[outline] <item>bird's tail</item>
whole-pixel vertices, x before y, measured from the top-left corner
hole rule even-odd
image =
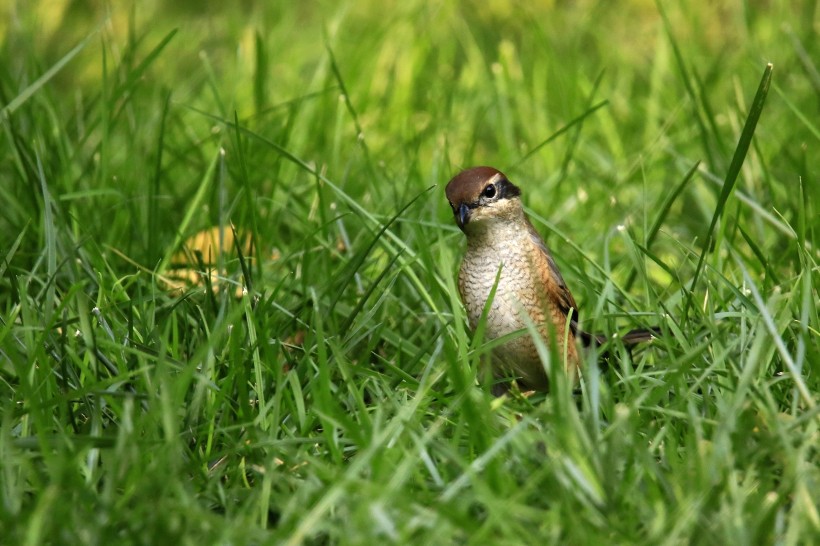
[[[661,331],[659,327],[646,328],[634,329],[619,338],[625,346],[631,346],[641,343],[648,342],[661,335]],[[607,337],[602,334],[593,334],[579,329],[575,333],[576,337],[580,339],[584,346],[589,346],[594,345],[599,347],[607,341]]]

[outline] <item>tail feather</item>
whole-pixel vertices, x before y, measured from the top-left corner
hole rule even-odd
[[[634,345],[640,343],[649,342],[662,335],[661,329],[658,327],[653,327],[651,328],[644,328],[634,329],[630,331],[621,338],[622,342],[627,345]]]
[[[661,331],[659,327],[646,328],[634,329],[620,337],[623,344],[629,346],[635,345],[641,343],[648,342],[661,335]],[[607,337],[602,334],[594,334],[577,329],[577,324],[573,322],[576,337],[580,339],[584,346],[590,346],[594,345],[599,347],[607,342]]]

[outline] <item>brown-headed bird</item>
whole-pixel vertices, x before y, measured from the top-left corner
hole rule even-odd
[[[586,345],[604,342],[603,337],[586,333],[578,329],[577,306],[548,248],[525,214],[520,197],[522,191],[502,173],[493,167],[481,166],[462,171],[449,182],[445,192],[459,227],[466,235],[467,247],[458,275],[459,292],[465,307],[470,327],[475,330],[492,290],[496,290],[487,314],[485,336],[494,339],[524,329],[530,321],[547,345],[557,343],[554,353],[559,355],[568,375],[576,381],[579,361],[576,345],[576,337]],[[525,332],[495,348],[492,354],[492,368],[496,376],[514,375],[523,388],[545,391],[549,388],[548,378],[532,337]],[[654,332],[649,330],[633,330],[621,339],[626,345],[649,340]]]

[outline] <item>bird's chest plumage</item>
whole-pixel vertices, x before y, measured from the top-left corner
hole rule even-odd
[[[544,299],[538,294],[537,285],[538,279],[532,257],[519,245],[469,245],[463,260],[459,275],[459,287],[467,312],[471,327],[476,328],[486,302],[495,286],[495,294],[488,312],[486,330],[488,337],[495,338],[516,330],[526,327],[525,314],[535,321],[540,319]]]
[[[541,275],[542,258],[530,242],[527,231],[511,229],[505,233],[494,231],[490,237],[474,237],[470,239],[459,273],[459,287],[471,328],[476,329],[487,301],[495,286],[495,293],[487,313],[485,337],[490,340],[513,332],[526,329],[529,320],[543,336],[547,315],[550,311],[550,305],[543,288],[544,284]],[[532,368],[535,375],[543,375],[536,347],[531,337],[526,333],[502,345],[495,353],[496,358],[525,375],[528,368]]]
[[[495,286],[495,292],[487,313],[485,339],[494,339],[517,331],[526,330],[529,322],[534,326],[543,340],[557,339],[561,348],[566,323],[564,315],[549,298],[547,290],[549,267],[546,256],[532,241],[526,229],[510,228],[505,232],[493,231],[492,236],[468,238],[468,245],[459,273],[459,288],[471,328],[475,330],[486,304]],[[524,333],[498,347],[493,351],[494,359],[503,368],[510,369],[530,386],[537,388],[546,388],[547,380],[536,346],[531,335]],[[576,358],[574,343],[567,345],[569,366],[573,366]]]

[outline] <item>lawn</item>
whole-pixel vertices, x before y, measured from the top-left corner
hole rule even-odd
[[[11,0],[0,12],[0,544],[32,544],[785,544],[820,544],[820,249],[820,22],[818,2],[501,2],[102,2]],[[577,302],[584,328],[607,334],[656,325],[664,334],[632,353],[613,340],[606,367],[595,350],[584,352],[583,379],[574,391],[558,385],[550,394],[493,396],[482,377],[489,343],[468,331],[454,281],[464,242],[444,196],[444,185],[460,168],[495,165],[520,186],[532,222],[548,243]]]

